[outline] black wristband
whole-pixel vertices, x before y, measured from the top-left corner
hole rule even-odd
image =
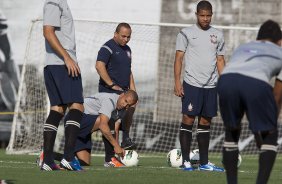
[[[108,85],[108,89],[109,87],[110,89],[117,84],[114,83],[110,85]]]

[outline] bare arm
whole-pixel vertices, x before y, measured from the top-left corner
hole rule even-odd
[[[184,53],[183,51],[179,51],[177,50],[175,55],[174,70],[174,77],[175,81],[174,92],[176,96],[183,97],[184,93],[183,88],[181,82],[181,75],[182,65],[183,61]]]
[[[124,149],[122,149],[119,145],[117,141],[112,135],[112,134],[108,125],[109,118],[105,115],[104,114],[100,114],[100,124],[99,128],[102,133],[105,137],[112,145],[114,148],[115,153],[119,155],[119,156],[123,156],[124,154]]]
[[[96,61],[96,63],[95,67],[99,75],[105,83],[109,86],[110,86],[115,83],[111,80],[111,79],[107,71],[105,63],[101,61]],[[122,91],[122,88],[120,86],[116,85],[112,87],[113,90],[117,90]]]
[[[278,117],[281,109],[282,99],[282,81],[281,81],[277,79],[276,78],[275,84],[273,90],[273,92],[274,96],[278,111]]]
[[[130,89],[136,91],[136,89],[134,79],[133,74],[131,71],[130,80]]]
[[[225,60],[223,55],[218,55],[217,57],[217,61],[216,65],[217,64],[218,73],[220,76],[222,72],[224,67],[225,67]]]
[[[45,38],[48,42],[53,50],[60,56],[64,59],[65,64],[68,70],[68,74],[71,75],[73,76],[71,77],[77,76],[80,74],[80,70],[79,67],[75,61],[73,60],[62,46],[57,37],[55,33],[55,29],[53,26],[49,26],[45,25],[43,28],[43,34]]]

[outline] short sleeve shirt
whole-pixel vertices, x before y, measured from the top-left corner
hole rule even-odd
[[[224,39],[222,31],[211,27],[207,30],[200,29],[196,24],[192,26],[187,28],[182,29],[177,36],[176,45],[176,51],[181,51],[185,52],[184,55],[185,68],[184,79],[185,82],[193,86],[203,88],[213,88],[216,86],[218,78],[217,64],[217,55],[225,55]]]
[[[118,98],[120,96],[114,93],[98,93],[94,95],[90,97],[86,97],[84,100],[84,113],[87,114],[96,115],[103,114],[107,116],[110,120],[112,112],[115,111]]]
[[[129,46],[125,45],[126,46],[121,46],[118,44],[112,39],[111,39],[102,46],[98,52],[97,61],[101,61],[105,63],[107,71],[110,77],[114,83],[125,89],[128,89],[130,85],[131,65],[132,58],[131,57],[131,50]],[[104,81],[100,78],[99,84],[104,86],[106,85]],[[107,91],[100,91],[103,92],[109,92]]]
[[[248,43],[240,45],[234,52],[226,66],[221,74],[224,75],[230,73],[236,73],[240,74],[260,80],[264,81],[268,84],[272,77],[276,76],[282,82],[282,48],[275,44],[271,42],[267,41],[253,41]]]
[[[67,3],[67,0],[46,0],[44,5],[43,12],[43,23],[44,27],[46,25],[55,27],[55,33],[57,37],[63,48],[67,51],[70,56],[75,61],[77,61],[76,57],[76,53],[75,34],[73,18],[71,12]],[[45,41],[46,55],[45,65],[63,65],[65,64],[62,57],[58,56],[48,43],[46,39]]]

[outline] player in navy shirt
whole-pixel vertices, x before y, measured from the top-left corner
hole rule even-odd
[[[131,69],[132,60],[131,55],[131,48],[126,44],[130,41],[132,29],[128,23],[120,23],[116,28],[113,38],[106,42],[99,50],[97,59],[96,64],[96,70],[100,76],[99,87],[99,92],[115,93],[119,94],[129,89],[136,91],[133,75]],[[121,128],[123,132],[123,137],[121,145],[124,149],[136,149],[136,144],[132,142],[129,136],[129,131],[132,121],[133,114],[135,110],[135,106],[131,106],[133,107],[128,108],[124,117],[121,122]],[[104,144],[105,142],[106,157],[105,161],[109,162],[114,155],[112,148],[106,139],[103,136]]]

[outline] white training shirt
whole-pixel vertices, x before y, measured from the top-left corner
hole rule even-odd
[[[230,61],[227,64],[222,73],[222,75],[230,73],[236,73],[264,81],[268,84],[272,77],[277,76],[278,79],[282,81],[282,48],[275,44],[271,42],[267,41],[253,41],[248,43],[243,44],[236,49],[231,57]]]
[[[43,14],[43,25],[47,25],[55,27],[55,33],[62,46],[68,53],[73,60],[77,62],[76,53],[75,33],[73,19],[71,12],[67,3],[67,0],[46,0],[44,5]],[[46,40],[45,39],[46,56],[45,65],[63,65],[65,64],[62,58],[57,55]]]
[[[84,98],[84,113],[86,114],[97,115],[102,114],[106,115],[110,120],[111,116],[111,113],[116,109],[116,105],[119,97],[119,95],[114,93],[98,93],[94,95],[93,96]]]
[[[216,87],[217,82],[218,78],[217,61],[217,55],[225,55],[224,39],[222,31],[211,27],[207,30],[203,30],[196,25],[190,27],[182,29],[177,36],[176,45],[176,51],[181,51],[185,52],[184,57],[185,66],[184,81],[189,84],[196,87],[207,88],[212,88]]]

